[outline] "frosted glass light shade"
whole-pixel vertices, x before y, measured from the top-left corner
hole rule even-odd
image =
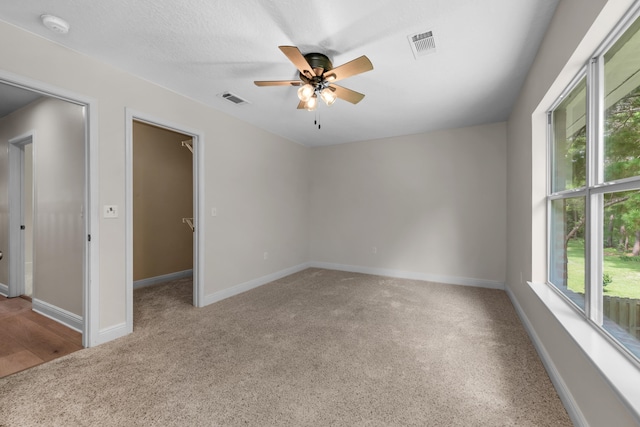
[[[324,88],[321,93],[321,97],[328,107],[329,106],[330,106],[336,101],[337,97],[334,92],[330,89],[328,88]]]
[[[305,84],[298,89],[298,95],[299,99],[303,102],[308,102],[311,97],[313,96],[314,92],[314,87],[309,84]]]
[[[306,101],[305,108],[309,111],[313,111],[316,109],[317,105],[317,98],[315,95],[311,97]]]

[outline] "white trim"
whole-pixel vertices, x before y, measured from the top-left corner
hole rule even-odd
[[[287,276],[304,270],[311,267],[310,263],[305,263],[264,276],[227,288],[204,297],[204,306],[209,305],[233,296],[237,295]]]
[[[122,323],[115,325],[102,329],[98,332],[95,345],[101,344],[120,338],[129,334],[126,323]]]
[[[85,168],[89,168],[89,173],[85,173],[86,196],[85,201],[85,212],[89,213],[86,218],[85,225],[87,234],[93,237],[90,245],[85,239],[84,252],[83,314],[84,323],[82,332],[83,346],[88,347],[98,344],[96,335],[99,325],[99,241],[98,168],[98,150],[99,146],[98,133],[98,103],[96,99],[75,93],[47,83],[29,78],[0,69],[0,82],[80,105],[85,106],[85,115],[86,137],[85,145],[86,153]]]
[[[321,268],[326,269],[390,277],[425,281],[456,285],[504,290],[506,285],[502,282],[490,280],[461,277],[436,275],[424,273],[388,269],[348,265],[320,262],[311,262],[309,267]]]
[[[99,228],[100,218],[99,191],[99,159],[98,148],[99,142],[98,135],[98,108],[97,101],[90,101],[85,104],[85,121],[88,144],[86,148],[86,164],[89,169],[84,175],[88,181],[86,185],[87,196],[85,200],[85,210],[87,214],[85,224],[86,228],[85,232],[87,237],[91,235],[91,241],[85,240],[86,251],[85,256],[85,279],[86,283],[84,295],[84,317],[83,344],[86,348],[99,344],[97,336],[99,329],[99,311],[100,307],[99,288],[100,267],[99,244],[100,237]]]
[[[133,120],[140,121],[157,127],[192,136],[193,155],[194,227],[195,225],[193,253],[193,305],[197,307],[203,306],[204,284],[204,204],[204,132],[194,129],[125,107],[125,114],[125,246],[125,283],[126,290],[125,317],[126,333],[133,333],[133,193]]]
[[[193,293],[193,305],[196,307],[204,307],[204,292],[205,242],[205,207],[204,203],[205,197],[205,165],[204,161],[205,157],[205,137],[203,132],[197,132],[197,134],[193,134],[192,146],[194,159],[193,164],[194,217],[194,226],[198,228],[194,234],[193,249],[194,266],[193,277],[194,282]]]
[[[8,295],[8,285],[1,283],[0,284],[0,295],[7,297]]]
[[[78,315],[65,310],[41,300],[34,298],[32,300],[32,310],[40,314],[66,326],[78,332],[82,333],[83,323],[82,317]]]
[[[530,287],[566,331],[583,353],[586,359],[589,360],[625,406],[640,426],[640,385],[640,370],[637,364],[620,350],[593,324],[569,306],[569,302],[548,285],[543,283],[527,282]]]
[[[8,297],[17,297],[25,293],[25,265],[24,256],[25,248],[24,231],[20,228],[24,223],[24,178],[25,160],[24,147],[28,144],[35,145],[36,131],[32,129],[8,140],[9,178],[8,192],[9,200],[9,226],[8,275]],[[33,216],[35,220],[36,215],[34,206]],[[34,220],[33,227],[35,231],[36,225]],[[35,188],[35,178],[32,184]]]
[[[580,427],[584,426],[588,427],[589,425],[583,414],[570,391],[557,369],[546,349],[512,291],[506,286],[506,292],[533,344],[553,384],[566,410],[574,425]]]
[[[133,290],[154,285],[160,283],[184,278],[193,276],[193,269],[176,272],[138,280],[133,282]]]
[[[125,324],[126,334],[133,332],[133,125],[134,113],[128,109],[125,109],[125,214],[125,312]]]

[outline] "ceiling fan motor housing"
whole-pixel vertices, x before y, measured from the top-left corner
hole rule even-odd
[[[326,55],[318,53],[309,53],[303,56],[317,75],[316,77],[318,80],[322,80],[321,78],[322,74],[329,70],[334,69],[330,60]],[[316,71],[320,68],[320,72]]]

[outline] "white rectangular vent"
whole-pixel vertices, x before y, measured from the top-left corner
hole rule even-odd
[[[427,32],[410,35],[408,37],[415,59],[435,52],[436,50],[435,42],[432,31],[427,31]]]
[[[232,93],[228,92],[224,92],[224,93],[219,94],[219,96],[228,101],[235,104],[236,105],[241,105],[249,103],[248,101]]]

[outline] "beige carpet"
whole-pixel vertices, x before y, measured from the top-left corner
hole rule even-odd
[[[505,292],[315,269],[310,269],[199,310],[191,306],[191,283],[189,278],[135,291],[135,333],[110,343],[82,351],[0,380],[0,426],[44,425],[49,426],[380,426],[568,426],[572,425]]]

